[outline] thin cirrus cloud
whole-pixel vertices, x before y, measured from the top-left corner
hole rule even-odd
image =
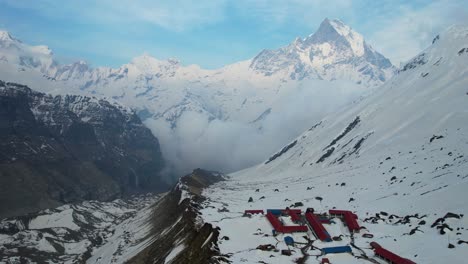
[[[0,2],[12,7],[32,10],[45,17],[52,19],[79,21],[83,23],[92,23],[109,26],[118,24],[129,23],[149,23],[170,30],[182,31],[221,21],[224,16],[226,0],[200,0],[196,1],[174,0],[169,1],[165,0],[159,1],[141,0],[137,1],[125,0],[117,1],[109,0],[91,1],[93,0],[70,1],[65,2],[54,0],[38,0],[33,2],[26,0],[0,0]]]
[[[332,2],[324,0],[292,0],[288,1],[280,0],[237,0],[233,6],[238,9],[240,14],[250,18],[255,18],[261,21],[267,25],[277,26],[281,24],[300,23],[298,26],[305,25],[309,25],[310,21],[314,21],[323,20],[324,16],[335,16],[340,18],[344,14],[343,10],[352,7],[352,0],[336,0]]]
[[[177,0],[179,1],[162,2],[154,6],[148,5],[136,5],[133,9],[133,13],[149,23],[153,23],[167,29],[182,31],[193,27],[197,27],[218,22],[223,20],[225,15],[225,6],[226,2],[224,0],[198,1],[192,1],[190,2]]]

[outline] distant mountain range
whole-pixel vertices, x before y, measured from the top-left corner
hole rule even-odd
[[[80,94],[111,98],[135,109],[153,132],[162,142],[163,151],[171,160],[183,157],[180,163],[187,163],[188,158],[183,150],[187,145],[178,139],[186,137],[175,128],[181,127],[181,117],[194,115],[205,123],[217,120],[224,122],[233,122],[254,127],[259,129],[268,127],[268,121],[280,119],[269,116],[282,115],[297,106],[288,104],[288,97],[308,93],[308,105],[320,108],[313,111],[306,107],[295,112],[307,113],[314,112],[308,118],[319,118],[380,85],[393,76],[397,70],[390,61],[367,44],[362,36],[340,21],[325,19],[315,33],[303,39],[299,38],[287,46],[274,50],[263,50],[254,58],[213,70],[202,69],[196,65],[184,66],[174,59],[162,61],[145,54],[118,68],[109,68],[105,67],[93,68],[83,61],[61,66],[55,59],[52,52],[47,46],[30,46],[14,38],[7,32],[0,32],[0,79],[32,85],[37,89],[55,94]],[[286,141],[300,133],[308,124],[288,125],[289,133],[264,146],[264,152],[253,159],[257,162]],[[325,96],[334,97],[323,107],[318,107]],[[192,169],[192,166],[211,166],[203,164],[190,164],[187,169]],[[241,164],[234,164],[231,169],[239,169]],[[255,163],[242,163],[243,167]],[[353,93],[352,97],[347,93]]]

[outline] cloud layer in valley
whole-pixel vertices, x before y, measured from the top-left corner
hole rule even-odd
[[[275,103],[269,115],[263,120],[252,123],[219,120],[219,119],[210,120],[204,115],[193,112],[187,112],[181,116],[174,130],[170,130],[167,126],[151,119],[145,121],[160,140],[162,146],[163,154],[177,173],[185,173],[196,167],[227,172],[236,171],[254,165],[263,161],[280,149],[287,143],[312,126],[327,114],[357,100],[364,92],[366,88],[349,82],[341,81],[328,82],[326,81],[313,80],[305,82]]]

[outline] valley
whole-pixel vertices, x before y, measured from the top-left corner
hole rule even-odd
[[[468,255],[468,206],[467,202],[468,171],[468,26],[454,25],[436,35],[426,48],[398,67],[367,43],[364,37],[338,19],[324,19],[314,33],[274,49],[264,49],[251,58],[216,69],[204,69],[197,65],[185,65],[175,59],[159,60],[146,53],[119,67],[93,67],[84,60],[62,65],[47,46],[26,44],[6,31],[0,32],[0,264],[27,263],[191,263],[195,264],[250,263],[464,263]]]

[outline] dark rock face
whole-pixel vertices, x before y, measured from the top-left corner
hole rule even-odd
[[[153,229],[151,235],[155,237],[154,241],[134,257],[127,262],[130,263],[140,264],[152,263],[163,264],[176,246],[185,245],[181,251],[175,257],[171,259],[170,263],[212,264],[230,263],[227,255],[222,255],[219,251],[218,243],[219,229],[208,223],[204,223],[199,216],[199,210],[202,206],[206,198],[202,196],[202,190],[215,183],[224,180],[224,176],[220,173],[208,171],[201,169],[196,169],[192,173],[180,178],[179,183],[166,195],[157,202],[154,206],[154,212],[152,222]],[[190,197],[182,195],[187,192]]]
[[[267,164],[273,161],[279,157],[284,154],[289,150],[294,147],[297,143],[297,140],[294,141],[286,146],[280,151],[269,158],[268,161],[265,162],[265,164]]]
[[[0,81],[0,217],[13,216],[67,203],[90,199],[107,200],[127,194],[144,191],[160,191],[169,188],[159,177],[164,164],[158,141],[133,111],[122,106],[93,98],[81,96],[53,96],[36,92],[25,86]]]
[[[424,53],[422,53],[417,56],[417,57],[414,58],[405,65],[404,65],[400,71],[401,72],[407,71],[415,68],[419,66],[419,65],[423,65],[427,63],[428,59],[426,57],[428,56]]]

